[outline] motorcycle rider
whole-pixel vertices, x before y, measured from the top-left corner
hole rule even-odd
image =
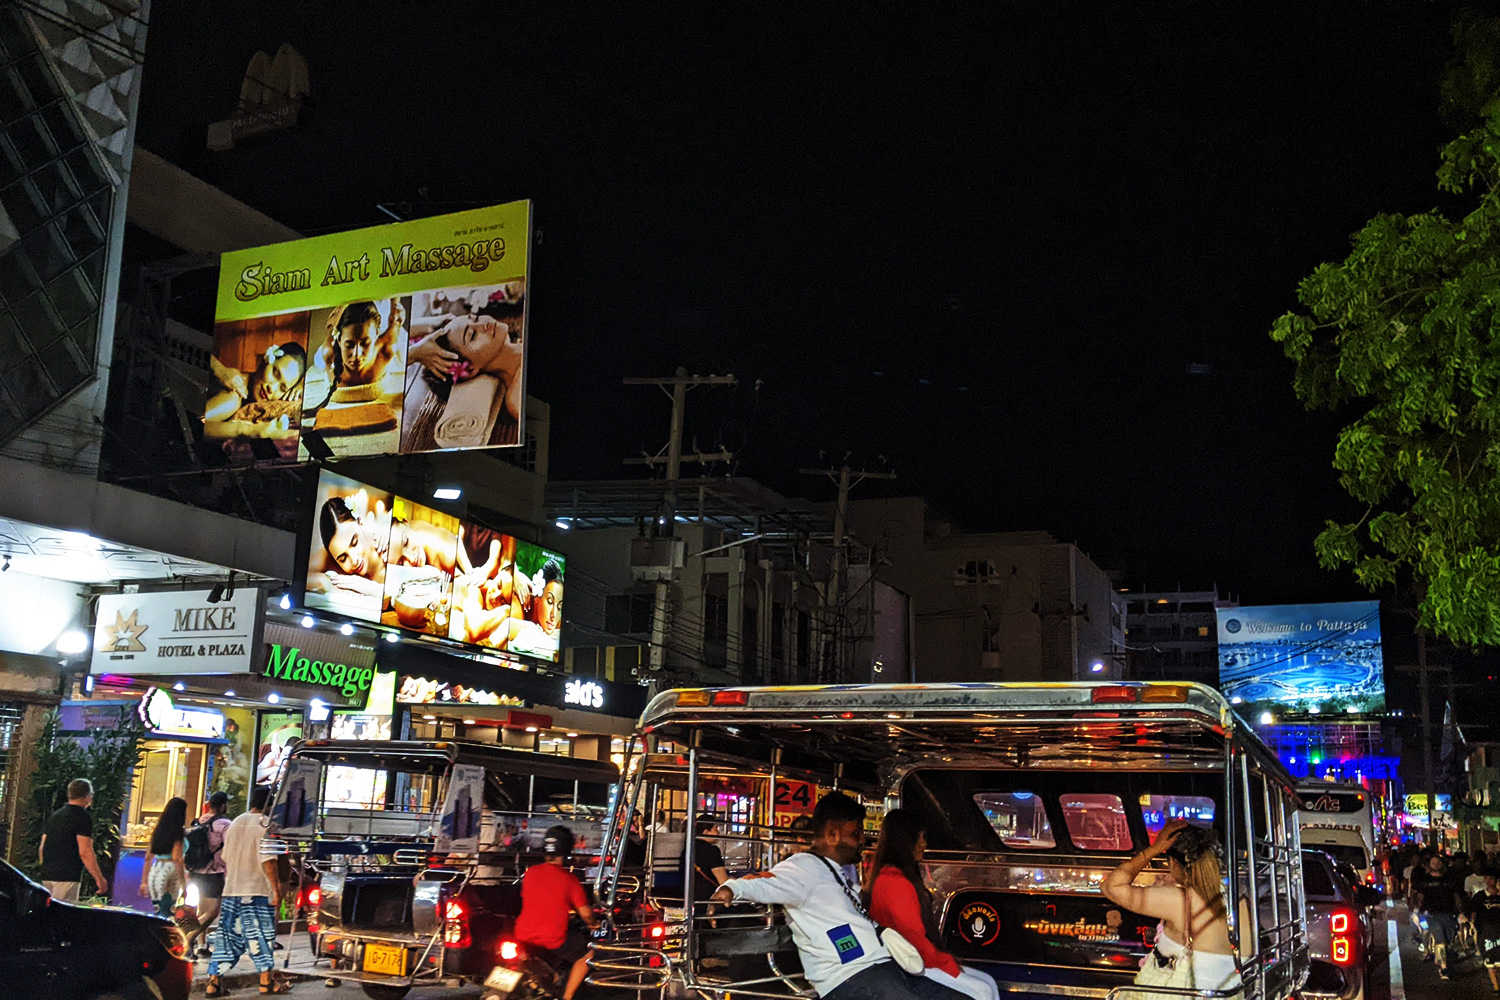
[[[544,863],[532,865],[526,872],[521,883],[522,908],[514,927],[515,939],[541,957],[570,967],[563,995],[564,1000],[572,1000],[587,975],[587,963],[592,953],[591,938],[572,925],[570,919],[575,912],[590,929],[598,925],[580,882],[565,866],[570,859],[575,843],[574,835],[568,827],[559,825],[548,828],[543,841]]]

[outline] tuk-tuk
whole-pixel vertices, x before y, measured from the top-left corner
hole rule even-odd
[[[589,982],[664,997],[811,997],[784,916],[773,908],[709,905],[694,877],[695,818],[702,810],[715,814],[718,845],[731,877],[751,875],[806,847],[813,803],[829,790],[841,790],[865,803],[870,841],[887,808],[915,810],[928,834],[925,866],[943,949],[994,977],[1005,995],[1128,998],[1146,992],[1132,980],[1154,943],[1157,921],[1112,904],[1099,891],[1105,876],[1176,818],[1214,828],[1223,843],[1229,923],[1244,985],[1232,992],[1194,991],[1193,996],[1283,1000],[1302,984],[1309,967],[1294,781],[1218,692],[1197,684],[1135,683],[1000,684],[689,689],[664,692],[651,700],[638,726],[645,753],[630,762],[595,889],[613,923],[596,945]],[[624,864],[623,818],[632,808],[667,822],[652,824],[640,865]],[[1168,884],[1168,866],[1158,857],[1137,883]]]
[[[570,827],[578,841],[573,860],[582,878],[596,865],[619,775],[615,764],[455,740],[433,742],[308,740],[294,744],[283,766],[272,803],[264,854],[287,857],[302,879],[297,901],[307,934],[294,923],[289,949],[310,948],[316,974],[359,983],[376,1000],[399,1000],[414,986],[484,981],[496,969],[499,942],[520,911],[519,881],[528,867],[541,861],[544,832],[557,823]],[[292,953],[289,961],[306,970],[307,959]]]

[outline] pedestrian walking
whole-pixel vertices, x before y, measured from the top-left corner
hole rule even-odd
[[[1492,988],[1496,993],[1500,993],[1500,886],[1497,882],[1497,871],[1492,867],[1483,872],[1484,889],[1472,897],[1470,906],[1471,920],[1475,926],[1478,945],[1478,955],[1488,974]]]
[[[167,919],[172,918],[177,898],[185,892],[187,883],[186,868],[184,862],[184,846],[187,804],[182,797],[173,797],[164,806],[151,835],[149,849],[150,857],[142,872],[141,895],[155,902],[157,915]]]
[[[264,813],[272,790],[267,786],[256,786],[251,793],[249,810],[231,822],[225,833],[222,853],[226,869],[217,940],[209,965],[206,996],[214,997],[226,995],[221,976],[223,971],[234,966],[247,951],[260,976],[259,991],[263,995],[288,993],[291,985],[274,974],[274,951],[276,933],[275,907],[279,902],[279,883],[275,859],[263,859],[259,852],[269,823]]]
[[[199,946],[196,957],[211,958],[207,945],[211,930],[220,913],[226,870],[223,858],[224,835],[232,821],[227,815],[228,795],[222,791],[216,791],[210,797],[204,813],[188,832],[185,859],[189,873],[189,884],[197,890],[196,913],[198,927],[189,938],[189,955]]]
[[[69,902],[78,902],[82,871],[87,870],[95,882],[98,894],[108,897],[109,884],[101,872],[93,846],[92,821],[88,811],[93,801],[93,787],[87,779],[77,778],[67,785],[68,802],[48,817],[39,846],[39,858],[42,882],[54,898]]]

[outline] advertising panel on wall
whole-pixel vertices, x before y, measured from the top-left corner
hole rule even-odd
[[[323,469],[320,474],[311,516],[303,601],[307,607],[553,662],[561,658],[562,607],[566,561],[563,555]]]
[[[264,630],[264,654],[258,665],[259,672],[267,679],[276,681],[283,691],[301,689],[330,705],[363,707],[371,692],[376,675],[374,642],[366,638],[335,635],[268,622]]]
[[[210,589],[100,595],[98,602],[90,671],[95,674],[110,673],[137,675],[160,674],[224,674],[247,673],[258,648],[258,633],[263,596],[256,587],[243,587],[210,602]]]
[[[1313,713],[1371,713],[1385,710],[1383,660],[1378,601],[1225,608],[1217,609],[1221,690],[1253,722],[1259,713],[1276,710]]]
[[[217,295],[211,391],[205,409],[205,435],[237,462],[266,457],[266,445],[283,461],[310,455],[301,435],[314,430],[335,456],[344,457],[519,445],[524,419],[527,290],[530,232],[530,202],[508,204],[224,253]]]

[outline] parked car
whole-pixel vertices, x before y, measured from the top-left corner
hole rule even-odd
[[[121,909],[77,905],[56,900],[44,888],[7,863],[0,861],[0,978],[5,996],[45,997],[49,1000],[188,1000],[192,982],[192,966],[185,958],[186,940],[169,920]]]
[[[1372,923],[1367,909],[1381,900],[1379,891],[1368,886],[1353,885],[1340,874],[1333,859],[1320,849],[1307,849],[1302,852],[1303,883],[1306,898],[1307,938],[1312,961],[1309,976],[1299,995],[1304,998],[1338,998],[1342,1000],[1365,1000],[1372,938]]]

